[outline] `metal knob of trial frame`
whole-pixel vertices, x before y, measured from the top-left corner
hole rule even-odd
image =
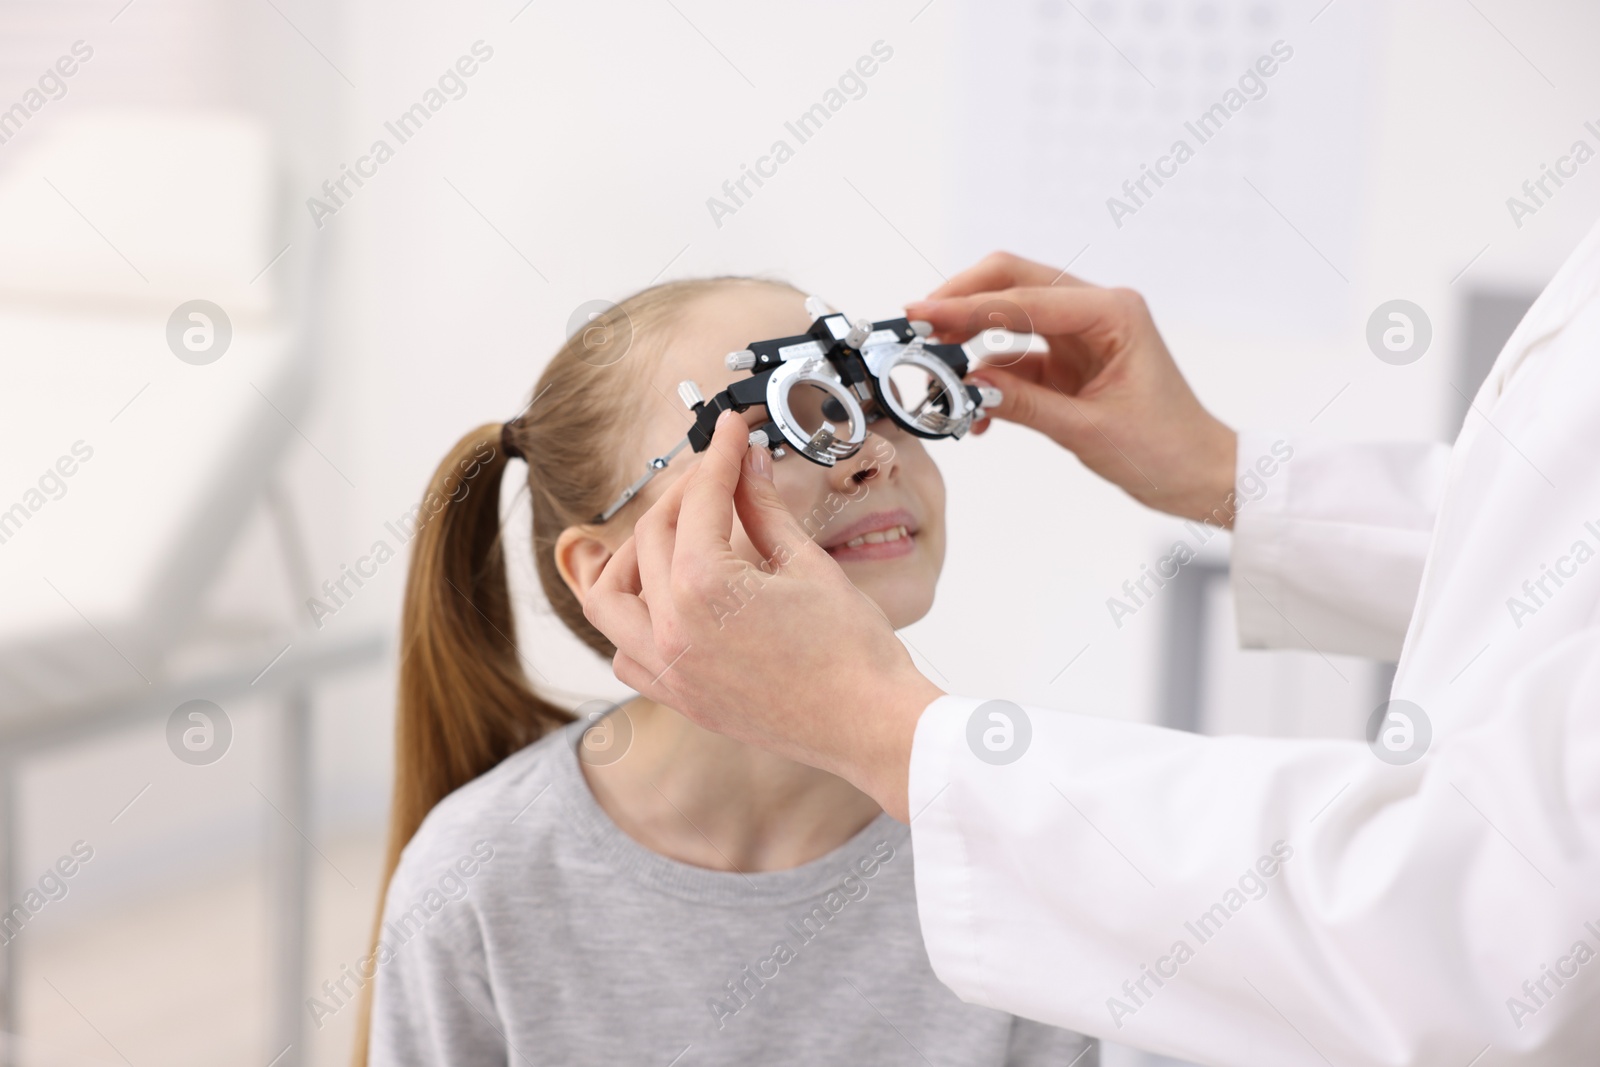
[[[747,349],[729,353],[725,358],[725,365],[729,371],[740,371],[752,369],[757,364],[757,357],[753,351]]]

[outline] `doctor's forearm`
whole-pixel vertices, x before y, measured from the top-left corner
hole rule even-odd
[[[1128,485],[1128,492],[1142,503],[1175,516],[1210,523],[1231,530],[1238,503],[1236,480],[1238,433],[1203,410],[1203,418],[1186,432],[1171,434],[1167,443],[1171,453],[1155,476],[1155,482],[1144,476]]]
[[[872,687],[881,694],[860,703],[864,714],[858,719],[860,731],[848,745],[835,747],[831,770],[874,798],[887,813],[902,823],[910,822],[908,798],[910,763],[914,737],[923,712],[945,693],[930,681],[917,674],[903,678],[891,688]]]

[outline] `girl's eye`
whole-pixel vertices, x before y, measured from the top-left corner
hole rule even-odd
[[[847,415],[837,399],[822,389],[802,383],[798,383],[789,393],[789,407],[799,427],[806,436],[810,436],[826,422],[837,426],[847,421]]]
[[[939,381],[922,368],[904,363],[890,371],[890,391],[904,410],[915,417],[930,408],[947,413],[950,409],[950,401]]]

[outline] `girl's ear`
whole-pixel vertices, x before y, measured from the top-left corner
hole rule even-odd
[[[563,580],[581,602],[596,581],[613,554],[612,548],[605,543],[589,527],[574,526],[565,528],[557,539],[554,549],[554,557],[557,568]]]

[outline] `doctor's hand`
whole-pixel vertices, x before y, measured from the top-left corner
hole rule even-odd
[[[749,449],[746,421],[726,411],[717,424],[711,447],[692,471],[677,480],[636,523],[634,534],[613,556],[583,602],[585,615],[617,648],[612,665],[618,680],[707,728],[826,770],[849,780],[902,822],[908,821],[907,784],[912,740],[920,713],[943,692],[917,670],[889,622],[784,506],[771,480],[771,457],[765,448]],[[758,568],[737,554],[731,544],[735,514],[765,562]]]
[[[1076,454],[1088,467],[1148,506],[1187,518],[1232,524],[1236,433],[1204,409],[1177,368],[1141,297],[1131,290],[1100,288],[1050,267],[1004,253],[994,253],[905,309],[909,318],[930,321],[941,341],[956,344],[995,327],[1043,336],[1049,352],[991,356],[972,369],[970,380],[990,383],[1003,391],[1005,401],[990,414],[1034,428]]]

